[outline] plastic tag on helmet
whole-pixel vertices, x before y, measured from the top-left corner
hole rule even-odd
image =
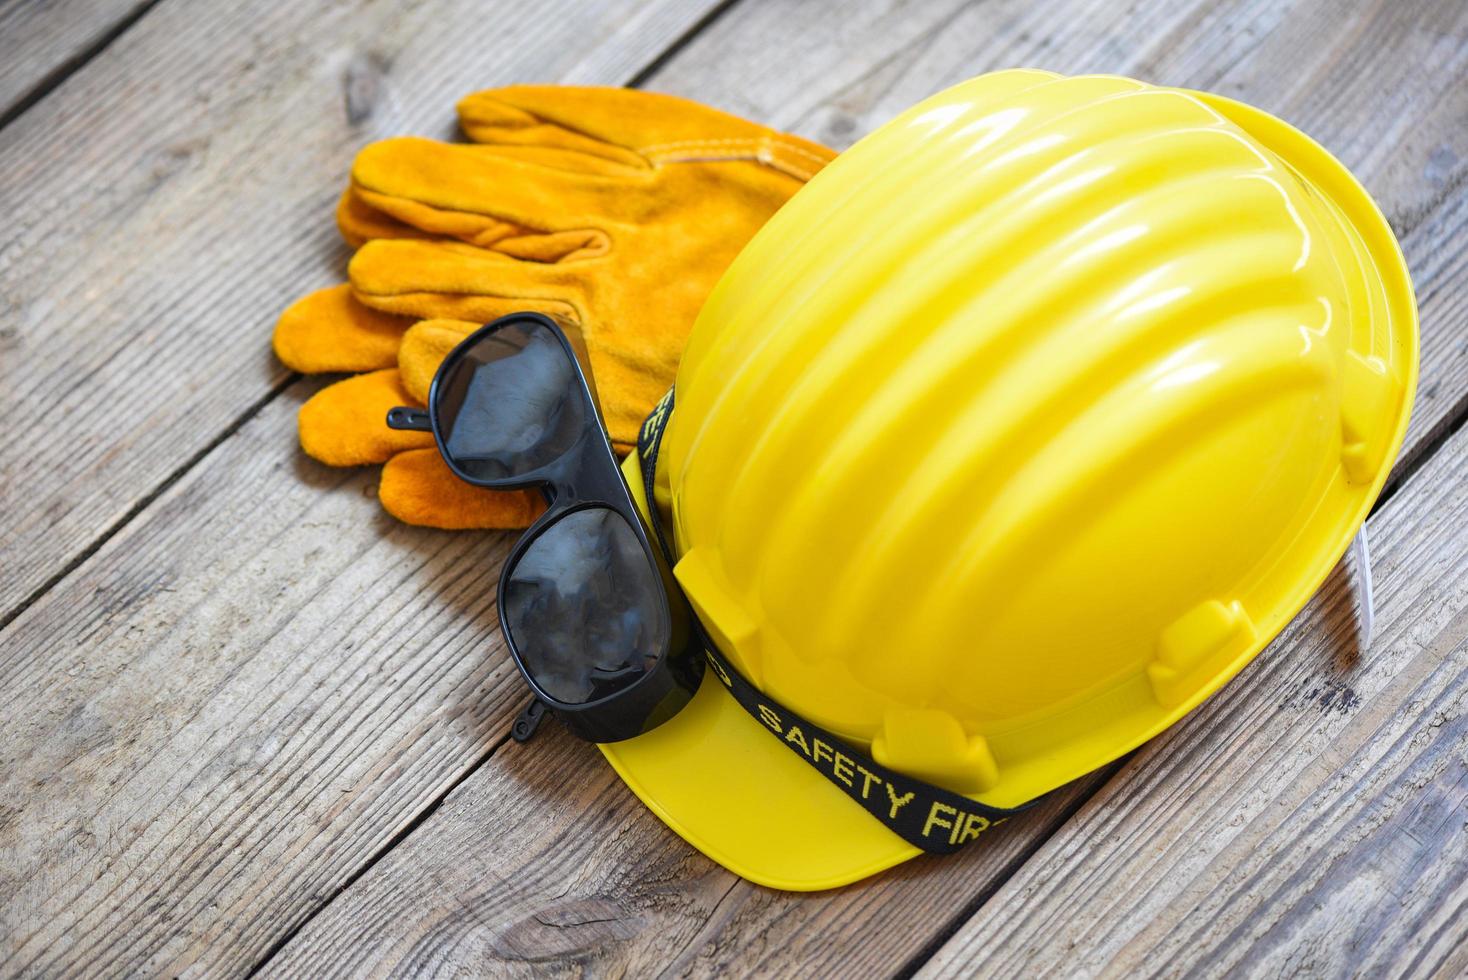
[[[1369,649],[1374,633],[1374,591],[1371,570],[1369,544],[1367,530],[1364,524],[1353,541],[1350,551],[1355,569],[1354,583],[1358,601],[1360,634],[1360,648],[1363,653]]]

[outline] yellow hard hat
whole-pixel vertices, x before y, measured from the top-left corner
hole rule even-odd
[[[745,248],[710,297],[691,334],[656,470],[659,494],[670,504],[675,576],[718,649],[760,691],[890,768],[995,807],[1015,807],[1119,757],[1175,722],[1251,660],[1305,604],[1363,524],[1403,437],[1416,380],[1417,321],[1408,273],[1391,230],[1363,188],[1322,148],[1277,118],[1218,96],[1109,77],[1010,71],[979,77],[927,100],[864,139],[804,187]],[[694,702],[665,726],[603,750],[634,791],[680,835],[740,876],[779,888],[814,889],[845,884],[918,854],[707,677]]]

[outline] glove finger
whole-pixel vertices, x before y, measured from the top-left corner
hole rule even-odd
[[[431,433],[390,429],[385,423],[387,412],[395,406],[417,404],[403,387],[397,369],[386,369],[352,377],[322,389],[303,404],[298,417],[300,442],[306,453],[321,462],[334,466],[350,466],[384,462],[400,452],[434,446]]]
[[[398,353],[399,370],[403,387],[417,402],[426,403],[431,382],[445,356],[470,333],[479,328],[480,323],[460,320],[435,319],[418,322],[404,334]]]
[[[353,248],[359,248],[367,241],[377,238],[422,238],[431,237],[429,233],[380,210],[364,200],[354,187],[349,186],[338,201],[336,216],[338,228],[344,240]]]
[[[405,333],[399,351],[400,376],[404,390],[417,402],[426,403],[432,380],[445,356],[469,334],[480,327],[478,323],[443,319],[419,321]],[[619,457],[624,456],[634,448],[636,435],[642,420],[655,402],[646,398],[638,400],[630,388],[624,392],[614,379],[604,383],[611,401],[602,403],[603,411],[612,415],[607,419],[614,449]],[[672,379],[659,376],[652,382],[666,390],[666,384]],[[629,415],[629,424],[619,424],[619,417]],[[622,406],[630,398],[633,404]],[[603,367],[611,366],[603,360]]]
[[[599,255],[607,251],[608,241],[605,233],[595,229],[578,229],[544,232],[490,215],[441,209],[418,201],[376,193],[353,185],[348,192],[355,204],[381,217],[376,224],[349,225],[339,223],[345,237],[359,247],[371,238],[453,238],[481,247],[493,249],[516,258],[544,262],[555,262]],[[395,228],[409,229],[408,234],[384,234]]]
[[[585,155],[626,164],[628,152],[643,164],[682,160],[754,158],[806,180],[836,155],[821,145],[680,97],[631,89],[545,85],[524,85],[488,90],[465,97],[458,105],[461,127],[476,142],[500,145],[533,144],[571,149]]]
[[[400,137],[372,143],[357,154],[351,173],[353,184],[372,205],[382,210],[391,198],[406,202],[388,214],[421,228],[411,215],[413,203],[438,211],[464,214],[463,221],[491,219],[512,226],[505,234],[523,234],[526,229],[537,232],[594,231],[609,222],[630,221],[649,207],[645,193],[653,173],[647,168],[626,177],[585,174],[539,166],[471,144],[446,143],[415,137]]]
[[[511,86],[469,94],[457,103],[460,126],[468,138],[476,143],[504,148],[535,148],[560,151],[577,158],[582,167],[646,169],[646,161],[631,148],[639,142],[617,126],[619,105],[667,98],[635,90],[570,86]],[[668,107],[674,113],[685,106]]]
[[[495,491],[473,486],[454,476],[436,449],[422,449],[396,454],[383,466],[378,494],[380,502],[390,514],[409,524],[454,530],[469,529],[520,529],[528,526],[544,512],[545,504],[540,494],[529,491]]]
[[[296,301],[282,313],[273,334],[273,345],[278,358],[291,369],[307,373],[372,371],[396,365],[399,344],[411,320],[369,308],[355,298],[348,283],[315,291]]]
[[[591,345],[593,327],[581,305],[585,296],[585,263],[551,265],[516,261],[497,253],[454,242],[426,242],[406,240],[376,240],[365,245],[351,261],[350,276],[360,298],[375,308],[395,313],[482,323],[518,311],[542,312],[580,327],[592,349],[589,354],[603,417],[615,446],[623,451],[634,443],[643,419],[672,381],[683,339],[681,330],[633,333],[630,328],[609,338],[603,331]],[[421,391],[431,376],[427,364],[437,365],[432,357],[423,357],[411,368],[411,387]]]
[[[583,262],[572,266],[521,261],[496,252],[457,242],[385,239],[367,242],[350,261],[349,276],[357,298],[375,310],[424,319],[451,319],[483,323],[509,313],[523,311],[539,312],[584,324],[579,308],[585,274]]]

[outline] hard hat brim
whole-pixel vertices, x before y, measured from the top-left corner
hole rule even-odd
[[[742,709],[709,671],[692,701],[670,721],[635,739],[598,746],[622,779],[663,822],[714,861],[754,883],[785,890],[812,891],[843,886],[886,869],[922,853],[875,820]]]
[[[709,670],[691,701],[667,722],[634,739],[597,745],[622,780],[660,820],[708,857],[739,876],[768,887],[794,891],[813,891],[839,887],[878,873],[922,853],[889,830],[827,780],[741,707]],[[636,451],[621,466],[631,495],[646,519],[649,501]]]

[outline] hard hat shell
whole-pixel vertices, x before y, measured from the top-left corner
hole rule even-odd
[[[1000,807],[1013,807],[1113,760],[1175,722],[1252,659],[1300,609],[1343,553],[1382,487],[1405,430],[1416,378],[1417,316],[1404,260],[1384,218],[1347,170],[1308,138],[1266,113],[1220,97],[1112,77],[1010,71],[979,77],[927,100],[865,138],[804,187],[744,249],[704,306],[685,352],[657,476],[670,503],[678,580],[723,653],[767,695],[866,749],[882,764]],[[754,881],[792,889],[834,887],[917,853],[853,804],[709,683],[687,710],[655,733],[604,749],[629,784],[665,821],[719,862]]]

